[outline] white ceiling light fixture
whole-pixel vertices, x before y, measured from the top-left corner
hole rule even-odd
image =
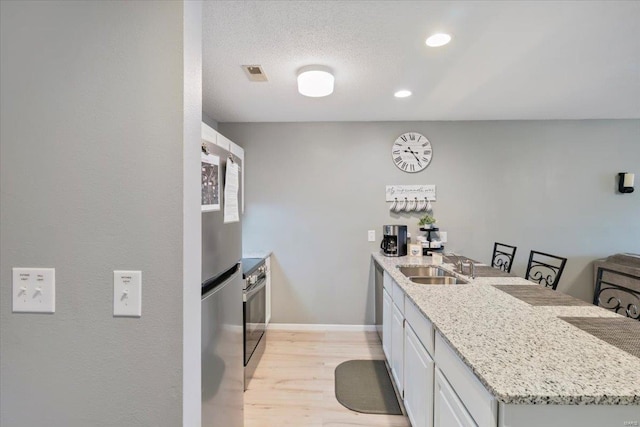
[[[437,33],[432,35],[426,39],[426,44],[430,47],[438,47],[443,46],[447,44],[451,41],[451,37],[449,34],[441,33]]]
[[[412,95],[412,92],[408,90],[400,90],[396,92],[395,91],[394,96],[397,98],[406,98]]]
[[[330,95],[334,89],[334,81],[335,79],[329,68],[321,65],[311,65],[303,67],[299,70],[297,80],[299,93],[305,96],[312,97],[322,97]]]

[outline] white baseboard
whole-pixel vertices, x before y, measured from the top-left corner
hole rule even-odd
[[[375,325],[356,325],[334,324],[296,324],[274,323],[268,323],[268,330],[298,331],[353,331],[374,332],[377,330]]]

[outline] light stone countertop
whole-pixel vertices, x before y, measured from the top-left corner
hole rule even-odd
[[[506,404],[591,404],[640,405],[640,359],[589,334],[558,318],[562,316],[603,317],[621,317],[613,312],[594,306],[532,306],[491,286],[495,284],[533,284],[519,277],[480,278],[472,280],[466,285],[432,286],[415,284],[407,279],[396,267],[400,265],[429,265],[432,257],[387,257],[373,252],[373,259],[384,268],[418,307],[489,391],[500,401]],[[453,264],[442,264],[445,269],[453,271]]]

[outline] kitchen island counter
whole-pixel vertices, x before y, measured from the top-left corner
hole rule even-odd
[[[393,279],[463,361],[492,395],[504,404],[523,405],[640,405],[640,359],[613,346],[561,320],[562,316],[600,317],[622,317],[612,312],[595,306],[532,306],[490,285],[533,285],[528,280],[516,277],[484,277],[470,280],[468,285],[420,285],[412,282],[398,270],[397,266],[415,266],[431,264],[431,257],[410,257],[390,258],[374,252],[372,257]],[[443,264],[444,269],[454,272],[452,264]]]

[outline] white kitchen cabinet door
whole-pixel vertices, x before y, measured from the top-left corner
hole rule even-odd
[[[439,370],[446,379],[448,384],[462,403],[475,422],[482,426],[496,426],[498,423],[497,401],[493,395],[489,393],[469,367],[460,359],[452,348],[447,343],[440,333],[436,333],[434,360]]]
[[[228,151],[231,151],[231,144],[233,144],[233,142],[218,132],[217,135],[216,141],[217,145],[224,149]],[[222,159],[220,160],[225,160],[226,162],[226,159]]]
[[[213,144],[218,145],[217,142],[217,138],[218,132],[203,122],[201,124],[201,135],[202,139]]]
[[[404,381],[404,316],[398,307],[392,303],[393,315],[392,313],[391,332],[391,371],[398,390],[401,396],[403,395]]]
[[[390,366],[391,364],[391,337],[392,311],[392,307],[393,303],[390,295],[385,288],[383,290],[383,337],[382,341],[384,354]]]
[[[404,402],[406,411],[412,427],[433,427],[434,370],[434,362],[407,321],[405,323],[404,370]]]
[[[245,160],[245,153],[243,148],[231,141],[229,141],[230,145],[229,151],[234,155],[238,157],[241,161],[241,171],[240,169],[241,177],[241,212],[244,213],[245,188],[245,171],[246,167]]]
[[[393,280],[390,274],[386,271],[384,271],[383,274],[383,287],[391,296],[392,290],[392,288]]]
[[[434,427],[478,427],[473,420],[458,397],[453,390],[440,370],[435,368],[435,385],[434,408]]]

